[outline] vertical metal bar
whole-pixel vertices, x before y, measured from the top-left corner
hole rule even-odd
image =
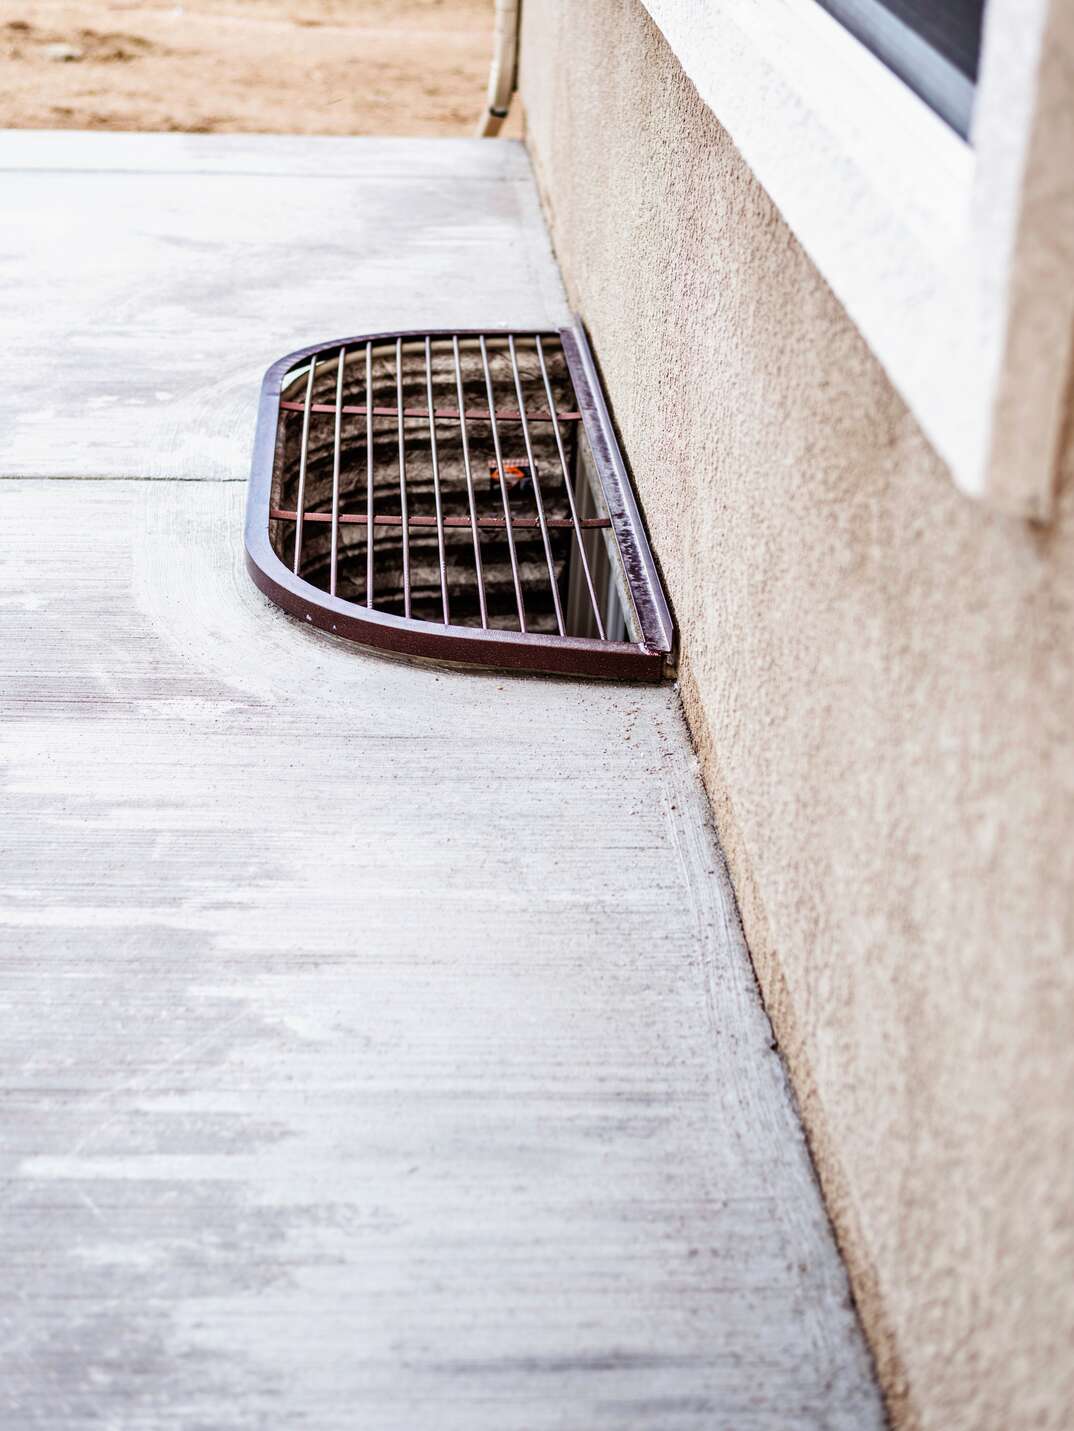
[[[527,631],[518,565],[512,526],[512,518],[496,418],[491,376],[485,335],[481,334],[479,338],[495,454],[503,507],[516,601],[521,633]]]
[[[372,361],[372,341],[366,341],[366,435],[367,469],[366,538],[367,548],[366,571],[366,605],[371,609],[373,605],[374,579],[374,455]]]
[[[453,339],[453,346],[461,438],[469,505],[481,623],[483,629],[488,629],[488,619],[481,558],[480,539],[476,509],[475,494],[469,452],[459,341],[457,334]]]
[[[401,515],[401,534],[404,594],[404,614],[406,618],[411,618],[411,596],[409,550],[409,526],[406,483],[406,462],[404,428],[403,384],[402,365],[402,339],[398,338],[396,344],[397,416],[399,468]]]
[[[329,595],[335,596],[337,588],[340,488],[341,442],[343,395],[346,349],[341,347],[339,354],[337,372],[332,491],[330,569]]]
[[[509,350],[523,436],[545,554],[558,631],[560,636],[565,635],[565,630],[560,597],[537,469],[532,448],[514,334],[508,337]]]
[[[444,624],[448,625],[450,621],[446,569],[446,558],[443,517],[439,473],[435,414],[433,402],[432,366],[431,353],[431,337],[425,336],[425,356],[430,437],[430,444],[437,530],[441,592]]]
[[[569,467],[564,448],[556,411],[556,405],[548,374],[540,335],[535,335],[537,354],[548,402],[559,460],[560,464],[586,583],[600,639],[606,639],[605,629],[579,523],[574,493],[569,473]]]
[[[307,469],[309,432],[312,398],[317,359],[312,356],[307,382],[304,403],[298,491],[296,505],[297,515],[293,564],[293,573],[298,576],[300,572],[304,525],[305,494]]]

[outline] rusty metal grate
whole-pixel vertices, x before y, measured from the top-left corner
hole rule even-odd
[[[284,609],[320,627],[370,646],[408,656],[507,669],[656,680],[669,668],[673,627],[581,328],[542,332],[404,332],[357,337],[291,354],[270,369],[264,381],[247,512],[247,564],[256,584]]]

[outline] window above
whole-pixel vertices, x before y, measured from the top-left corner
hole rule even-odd
[[[984,0],[816,0],[964,138],[969,136],[980,55]]]
[[[984,0],[957,0],[672,0],[642,0],[689,76],[848,313],[962,490],[1006,512],[1042,520],[1051,514],[1074,328],[1074,7],[1061,0]]]

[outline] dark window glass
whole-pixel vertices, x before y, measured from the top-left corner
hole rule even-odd
[[[985,0],[818,0],[822,7],[834,16],[965,138],[969,134],[980,53],[982,20]]]

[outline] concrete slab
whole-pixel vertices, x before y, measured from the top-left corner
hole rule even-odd
[[[5,203],[0,265],[7,301],[0,326],[17,356],[0,399],[0,475],[111,476],[246,479],[258,387],[266,366],[295,347],[383,327],[550,325],[568,316],[525,153],[518,143],[7,132],[0,137]]]
[[[13,1426],[452,1428],[844,1427],[851,1431],[881,1424],[866,1357],[740,932],[674,692],[439,673],[364,657],[283,617],[247,582],[240,555],[242,489],[232,484],[0,482],[5,548],[0,682],[5,708],[2,897],[6,1315],[0,1363],[0,1425]]]
[[[0,1157],[5,1298],[0,1316],[0,1426],[57,1431],[94,1427],[486,1431],[868,1428],[883,1424],[878,1396],[778,1056],[759,1001],[675,692],[441,672],[377,660],[290,621],[258,595],[241,568],[242,486],[162,477],[237,476],[247,460],[253,391],[236,380],[231,428],[211,409],[212,444],[178,431],[144,458],[161,481],[123,480],[142,443],[163,432],[159,409],[123,398],[112,427],[98,415],[87,440],[106,481],[0,481],[2,816],[0,823]],[[488,182],[503,202],[487,233],[477,220],[410,245],[405,217],[429,145],[415,144],[411,178],[362,179],[361,223],[375,210],[399,236],[399,262],[350,263],[347,302],[377,323],[420,321],[417,277],[434,274],[433,321],[456,321],[466,288],[487,320],[552,321],[563,304],[524,175]],[[168,225],[183,232],[195,188],[186,169],[141,174],[140,143],[94,136],[94,176],[39,169],[15,186],[37,234],[68,196],[122,210],[127,275],[102,260],[103,288],[130,296],[169,279]],[[218,278],[183,290],[182,315],[253,371],[279,348],[324,335],[330,289],[348,269],[346,231],[294,276],[285,311],[312,326],[284,334],[285,314],[244,329],[221,303]],[[174,314],[174,354],[156,357],[130,305],[96,335],[83,268],[65,291],[82,346],[53,386],[84,414],[110,354],[123,369],[191,362],[191,337]],[[267,192],[226,178],[199,223],[202,267],[245,252]],[[320,233],[337,221],[351,181],[278,175],[271,202]],[[22,449],[67,475],[76,463],[28,379]],[[473,166],[518,176],[518,149],[466,144],[442,150],[466,195]],[[64,266],[59,238],[39,255],[38,294]],[[194,146],[204,168],[226,159],[229,140]],[[50,350],[39,335],[27,364],[44,379]],[[273,142],[238,141],[270,169]],[[384,151],[355,142],[355,165]],[[257,312],[252,285],[238,308]]]

